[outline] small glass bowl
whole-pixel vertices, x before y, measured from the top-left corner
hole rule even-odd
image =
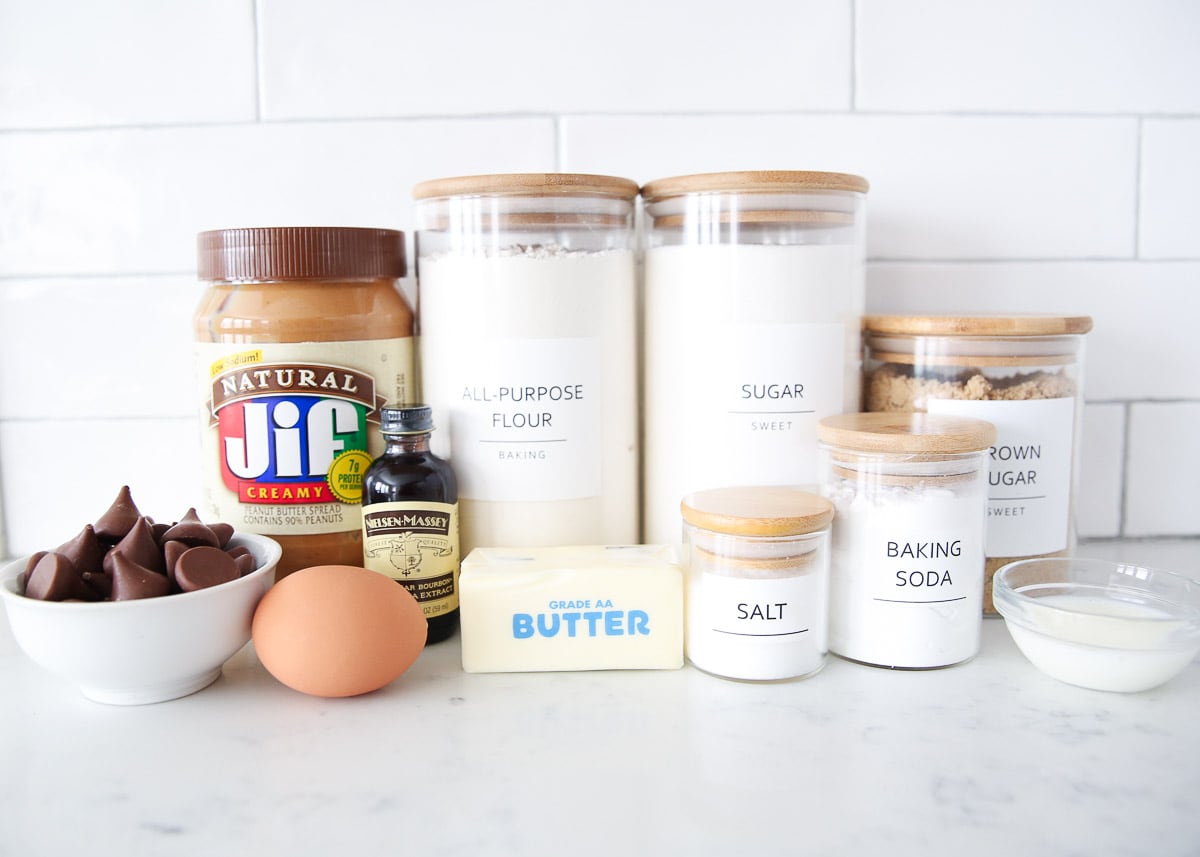
[[[1013,562],[998,570],[994,583],[994,602],[1019,650],[1039,669],[1060,681],[1090,689],[1134,693],[1156,687],[1183,671],[1200,649],[1200,583],[1173,572],[1105,560],[1080,558],[1045,558]]]

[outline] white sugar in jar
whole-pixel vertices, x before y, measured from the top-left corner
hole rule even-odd
[[[971,659],[979,649],[984,581],[984,545],[988,480],[987,448],[995,439],[995,428],[985,421],[938,415],[903,413],[869,413],[824,418],[817,427],[821,442],[822,492],[835,506],[830,593],[830,650],[844,658],[872,665],[916,669],[943,667]]]
[[[516,174],[434,180],[417,185],[418,360],[423,399],[432,406],[438,429],[432,451],[451,460],[458,476],[463,555],[476,546],[524,546],[638,543],[639,535],[634,202],[638,185],[626,179],[574,174]]]
[[[678,500],[691,492],[718,485],[799,485],[817,482],[816,422],[821,417],[860,409],[861,329],[864,295],[865,178],[840,173],[763,171],[696,175],[656,180],[644,186],[646,225],[643,403],[644,434],[643,537],[649,543],[675,542],[680,531]]]
[[[827,652],[827,613],[829,562],[829,525],[834,513],[831,503],[820,496],[789,487],[761,486],[711,489],[693,493],[681,501],[687,571],[685,622],[685,649],[688,659],[701,670],[723,677],[748,680],[778,680],[812,675],[823,667]]]

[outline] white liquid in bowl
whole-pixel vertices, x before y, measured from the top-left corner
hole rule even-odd
[[[1154,606],[1096,595],[1055,594],[1037,598],[1026,614],[1027,622],[1007,621],[1009,631],[1019,648],[1034,665],[1053,677],[1068,683],[1092,689],[1123,692],[1135,692],[1149,689],[1167,681],[1188,665],[1200,647],[1200,641],[1181,642],[1178,637],[1188,621]],[[1040,609],[1044,606],[1063,609]]]

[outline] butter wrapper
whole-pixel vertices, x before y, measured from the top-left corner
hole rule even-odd
[[[475,548],[462,563],[459,588],[463,670],[470,673],[601,670],[610,669],[679,669],[683,663],[683,573],[670,546],[578,546],[522,548]]]

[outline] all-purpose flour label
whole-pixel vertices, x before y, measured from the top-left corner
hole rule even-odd
[[[1072,447],[1075,403],[1073,397],[1015,401],[982,401],[929,399],[927,411],[986,420],[997,427],[997,441],[989,450],[989,485],[986,551],[989,557],[1013,557],[1039,555],[1064,550],[1068,544],[1071,488]]]
[[[450,403],[449,420],[461,496],[479,500],[562,500],[601,494],[603,403],[600,341],[594,338],[511,340],[498,341],[491,359],[457,366],[452,383],[457,398]]]

